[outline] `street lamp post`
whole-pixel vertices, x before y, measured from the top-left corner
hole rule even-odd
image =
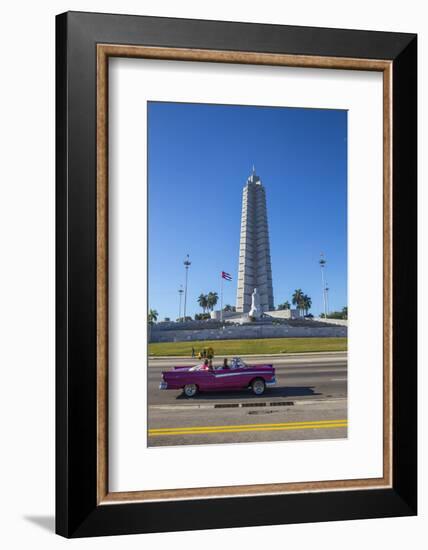
[[[319,262],[321,270],[322,284],[323,295],[324,313],[324,317],[326,320],[327,316],[327,305],[326,288],[324,274],[325,267],[326,265],[326,261],[323,253],[321,253]]]
[[[326,308],[327,316],[329,313],[329,290],[328,282],[326,282],[325,292],[326,294]]]
[[[179,295],[179,313],[178,320],[182,319],[181,318],[181,310],[182,300],[182,296],[184,292],[182,285],[180,285],[180,287],[178,291]]]
[[[185,281],[184,302],[184,312],[183,316],[185,322],[186,319],[187,297],[188,281],[188,271],[191,264],[189,256],[189,254],[187,254],[185,259],[183,263],[184,263],[185,269]]]

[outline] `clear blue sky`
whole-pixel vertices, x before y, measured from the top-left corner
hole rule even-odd
[[[224,304],[235,305],[238,263],[242,191],[253,164],[266,190],[275,306],[290,298],[297,287],[311,296],[313,302],[312,313],[317,316],[323,311],[321,276],[318,262],[321,250],[327,258],[326,276],[330,289],[330,311],[340,309],[347,304],[347,111],[333,110],[148,102],[149,259],[149,307],[159,311],[159,318],[178,318],[178,288],[184,281],[183,259],[189,253],[192,264],[189,271],[188,301],[187,314],[192,316],[200,310],[196,300],[200,294],[216,290],[220,295],[220,272],[224,270],[232,275],[232,282],[224,282]]]

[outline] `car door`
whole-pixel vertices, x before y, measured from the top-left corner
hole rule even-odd
[[[199,390],[204,391],[211,391],[216,389],[216,380],[215,376],[214,371],[208,370],[202,370],[194,372],[194,383],[198,386]]]
[[[216,369],[215,373],[216,383],[215,381],[216,389],[221,390],[229,390],[238,389],[241,387],[242,377],[241,373],[242,369],[239,368],[235,369],[225,368],[227,369],[222,368],[220,369]]]

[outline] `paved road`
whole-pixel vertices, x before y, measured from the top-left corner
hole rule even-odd
[[[306,439],[342,438],[347,436],[347,364],[346,353],[301,354],[290,356],[242,357],[246,362],[252,364],[273,363],[276,370],[277,386],[267,389],[264,396],[256,397],[250,391],[202,393],[191,399],[186,399],[180,391],[158,390],[162,371],[170,369],[175,365],[196,364],[193,359],[162,358],[150,359],[148,372],[149,402],[149,446],[289,440]]]

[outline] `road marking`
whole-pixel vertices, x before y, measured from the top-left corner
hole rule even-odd
[[[348,379],[346,378],[331,378],[330,381],[345,381]]]
[[[204,430],[211,429],[215,430],[221,428],[253,428],[273,426],[299,426],[303,424],[330,424],[333,422],[345,422],[349,421],[346,418],[338,420],[334,419],[324,420],[301,420],[297,422],[285,422],[265,424],[235,424],[216,426],[183,426],[175,428],[153,428],[148,431],[161,432],[169,432],[173,430]]]
[[[179,428],[162,428],[149,430],[149,436],[195,435],[199,435],[221,433],[230,433],[247,432],[268,431],[296,430],[309,429],[330,429],[347,427],[347,419],[340,419],[338,420],[307,421],[283,423],[265,424],[253,424],[222,426],[181,427]]]

